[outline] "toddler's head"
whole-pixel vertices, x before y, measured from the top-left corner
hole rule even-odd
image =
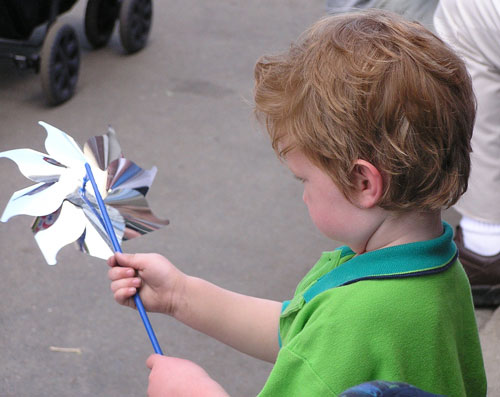
[[[353,188],[350,176],[358,159],[366,160],[378,169],[384,180],[384,191],[378,205],[386,210],[403,211],[407,210],[430,211],[452,206],[465,191],[470,169],[470,143],[475,115],[475,101],[469,76],[461,59],[442,41],[418,23],[410,22],[395,14],[381,11],[370,10],[327,17],[317,22],[284,54],[260,58],[255,69],[255,109],[257,116],[265,122],[275,150],[281,157],[293,149],[300,150],[313,163],[329,175],[347,198],[352,198]]]

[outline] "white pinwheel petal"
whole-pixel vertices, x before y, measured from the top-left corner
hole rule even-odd
[[[102,198],[104,198],[107,196],[108,192],[106,188],[108,180],[108,176],[107,171],[102,170],[96,165],[89,163],[94,179],[99,190],[99,192]],[[90,192],[92,192],[93,196],[96,196],[92,186],[89,182],[90,188]]]
[[[67,184],[62,184],[58,182],[51,184],[40,183],[20,190],[13,194],[6,207],[0,221],[6,222],[12,217],[18,215],[22,215],[41,216],[50,214],[58,209],[63,201],[72,191]]]
[[[103,239],[101,235],[90,221],[86,218],[85,237],[85,247],[88,253],[93,256],[99,258],[107,260],[109,257],[113,255],[113,252],[106,241]]]
[[[42,182],[46,183],[50,182],[54,182],[58,180],[61,173],[66,167],[45,154],[31,149],[23,148],[25,149],[18,149],[2,152],[0,152],[0,158],[8,158],[16,163],[19,169],[23,174],[26,177],[36,182]]]
[[[81,209],[72,204],[68,201],[64,201],[59,215],[56,221],[48,228],[40,231],[35,234],[35,239],[45,259],[49,265],[55,265],[57,254],[61,248],[73,242],[79,238],[85,230],[86,224],[86,219]]]
[[[40,121],[38,122],[47,130],[47,137],[45,141],[45,147],[50,156],[69,167],[79,167],[84,166],[86,160],[81,149],[74,139],[62,131],[44,122]]]

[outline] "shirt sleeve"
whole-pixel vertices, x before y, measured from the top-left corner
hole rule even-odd
[[[285,347],[280,350],[275,364],[267,381],[258,397],[277,396],[285,396],[289,397],[300,396],[337,396],[320,377],[314,370],[305,358]]]

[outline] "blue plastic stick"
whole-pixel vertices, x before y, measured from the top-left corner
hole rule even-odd
[[[103,200],[100,194],[90,166],[87,162],[85,165],[87,175],[92,185],[98,205],[102,215],[102,217],[106,231],[113,245],[115,252],[123,252],[117,238]],[[160,347],[154,332],[141,299],[137,292],[134,296],[134,301],[141,317],[156,354],[164,355]]]

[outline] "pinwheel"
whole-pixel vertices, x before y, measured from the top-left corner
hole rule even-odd
[[[153,215],[145,198],[158,169],[145,170],[123,157],[114,131],[110,128],[106,134],[89,139],[82,150],[72,138],[62,131],[44,122],[38,122],[46,129],[47,135],[45,142],[46,154],[26,148],[0,152],[0,157],[8,158],[15,162],[26,177],[37,183],[14,193],[7,205],[0,220],[5,223],[12,217],[18,215],[30,215],[36,217],[32,229],[37,243],[48,264],[55,264],[58,250],[74,241],[80,250],[96,257],[107,259],[114,252],[121,252],[121,242],[157,229],[168,224],[168,220],[162,220]],[[134,299],[156,353],[162,354],[142,303],[137,293]],[[93,191],[86,188],[89,181]]]

